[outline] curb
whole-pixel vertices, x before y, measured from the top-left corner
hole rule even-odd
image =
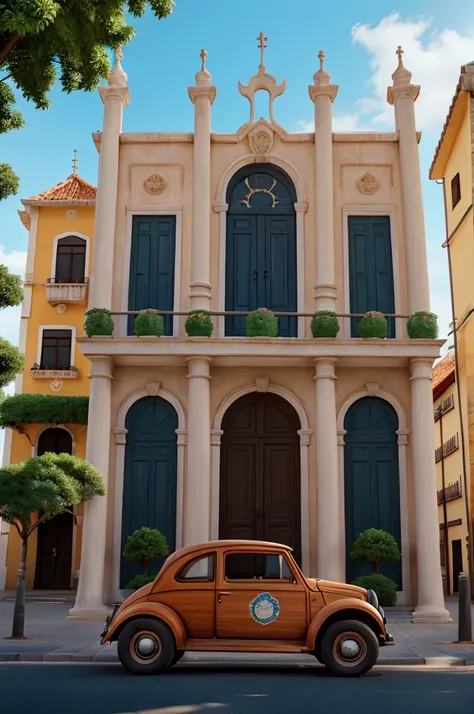
[[[56,651],[45,653],[0,653],[0,662],[43,663],[49,664],[62,663],[84,664],[89,663],[101,664],[110,663],[120,664],[118,657],[115,653],[98,651],[96,645],[77,652]],[[320,663],[283,662],[263,662],[243,660],[230,662],[217,659],[210,660],[184,661],[174,666],[180,668],[198,667],[203,668],[209,667],[230,668],[248,667],[263,668],[268,667],[272,668],[303,667],[320,667]],[[469,662],[464,657],[442,656],[425,657],[378,658],[375,666],[415,666],[450,667],[469,666]]]

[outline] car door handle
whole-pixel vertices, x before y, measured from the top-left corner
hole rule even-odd
[[[222,602],[221,598],[224,596],[230,596],[231,594],[231,593],[227,591],[223,591],[218,593],[218,603],[220,603]]]

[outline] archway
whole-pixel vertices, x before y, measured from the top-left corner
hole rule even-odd
[[[226,240],[225,293],[225,310],[247,312],[260,307],[266,307],[278,312],[297,312],[297,270],[295,188],[290,178],[281,168],[268,164],[252,164],[238,170],[228,185],[226,201],[228,205]],[[245,317],[226,317],[225,330],[226,335],[245,336]],[[297,317],[279,317],[279,335],[283,337],[295,337],[297,333]]]
[[[69,513],[62,513],[38,526],[36,562],[34,589],[65,590],[71,587],[72,556],[73,544],[73,516]],[[72,454],[73,448],[72,436],[66,429],[58,427],[48,427],[40,433],[37,444],[36,455],[40,456],[47,452]]]
[[[386,401],[377,397],[364,397],[353,403],[345,415],[344,427],[346,431],[344,454],[345,514],[346,544],[346,569],[348,582],[361,575],[366,575],[372,572],[372,566],[352,560],[349,556],[353,543],[360,533],[371,527],[384,530],[392,534],[401,548],[399,462],[397,438],[398,417],[393,407]],[[402,568],[400,562],[383,564],[381,572],[394,580],[398,586],[398,590],[402,590]]]
[[[177,467],[177,440],[178,416],[172,404],[157,396],[147,396],[135,402],[128,411],[125,421],[125,428],[127,428],[123,492],[121,552],[129,535],[143,526],[158,529],[165,535],[171,552],[175,549],[176,537]],[[121,558],[120,587],[124,587],[141,570],[138,565]],[[155,571],[160,567],[161,562],[156,562],[149,567]]]
[[[292,546],[297,561],[301,562],[300,444],[298,432],[300,425],[298,415],[292,406],[283,398],[271,393],[251,392],[235,401],[226,412],[222,424],[223,435],[221,442],[219,535],[221,539],[252,539],[279,542]]]

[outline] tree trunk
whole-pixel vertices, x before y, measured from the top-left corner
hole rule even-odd
[[[13,50],[16,45],[24,39],[18,32],[13,32],[5,44],[0,50],[0,66],[3,65],[9,53]]]
[[[380,563],[378,562],[373,562],[372,565],[373,565],[373,569],[375,574],[379,574],[380,572]]]
[[[13,617],[12,634],[12,638],[24,638],[25,606],[26,567],[27,549],[28,543],[27,538],[22,538],[21,543],[20,565],[18,570],[17,581],[17,585],[15,601]]]

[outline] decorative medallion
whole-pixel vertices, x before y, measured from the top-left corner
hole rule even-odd
[[[269,624],[277,619],[280,613],[280,606],[279,601],[275,598],[273,598],[269,592],[264,592],[254,598],[249,605],[249,611],[253,620],[259,624],[264,625]]]
[[[274,136],[273,132],[265,127],[261,126],[256,128],[248,134],[250,150],[254,153],[260,155],[268,155],[273,148]]]
[[[375,193],[380,187],[380,183],[378,179],[370,172],[366,172],[357,180],[356,185],[358,190],[362,193],[366,195],[371,195]]]
[[[67,305],[65,304],[58,304],[56,307],[58,313],[63,314],[67,309]]]
[[[144,186],[148,193],[154,195],[158,195],[163,192],[166,186],[166,182],[162,176],[156,173],[149,175],[144,182]]]
[[[56,379],[55,379],[50,382],[50,386],[52,390],[52,391],[56,392],[60,391],[63,385],[63,384],[62,380]]]
[[[78,215],[77,211],[75,209],[71,209],[66,211],[66,217],[67,219],[72,221],[77,219]]]

